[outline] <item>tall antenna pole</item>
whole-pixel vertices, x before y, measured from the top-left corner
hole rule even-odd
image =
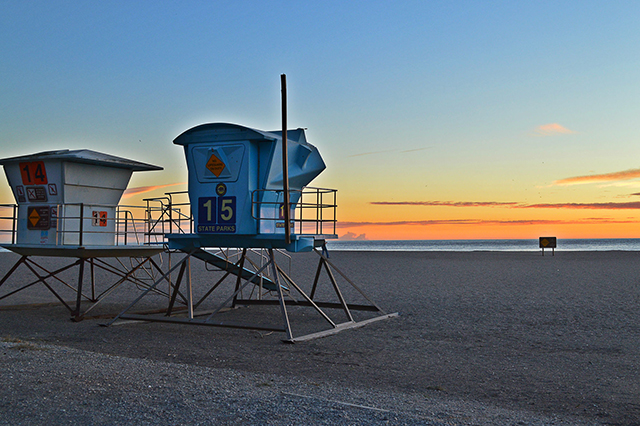
[[[281,73],[282,108],[282,157],[283,179],[284,205],[285,239],[287,244],[291,244],[290,213],[289,185],[288,162],[287,124],[287,106],[286,83],[286,75]]]

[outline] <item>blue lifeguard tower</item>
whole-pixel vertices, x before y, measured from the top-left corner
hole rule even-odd
[[[317,199],[310,203],[306,198],[315,193],[310,189],[304,190],[310,182],[323,171],[326,167],[317,149],[308,143],[303,129],[289,130],[287,145],[289,164],[288,174],[290,217],[290,242],[286,239],[284,175],[281,161],[283,144],[281,131],[266,132],[235,124],[221,123],[213,123],[197,126],[184,132],[174,140],[174,144],[183,146],[189,174],[189,196],[194,219],[195,234],[167,234],[170,248],[185,250],[195,247],[229,247],[285,249],[291,252],[311,251],[315,246],[321,246],[325,239],[338,237],[335,233],[335,191],[318,189],[316,193],[328,199],[326,204]],[[331,216],[326,218],[314,216],[313,221],[318,227],[309,228],[309,211],[312,207],[315,213],[330,209]]]
[[[188,169],[188,196],[192,223],[188,226],[175,225],[177,231],[164,234],[168,250],[185,255],[170,270],[106,326],[120,319],[129,319],[286,332],[285,342],[294,342],[325,336],[348,328],[359,327],[371,322],[392,317],[398,313],[387,314],[330,261],[325,240],[336,238],[336,190],[309,187],[310,182],[326,168],[317,148],[307,142],[305,130],[264,131],[229,123],[209,123],[190,128],[172,142],[183,147]],[[285,272],[276,259],[276,253],[313,252],[320,256],[314,280],[306,291]],[[179,272],[167,311],[161,315],[133,314],[129,311],[159,283],[175,270]],[[330,325],[329,329],[294,336],[288,313],[293,306],[311,308]],[[280,306],[281,319],[272,324],[239,321],[228,312],[236,307],[249,305]],[[204,290],[198,301],[194,296],[195,287],[187,277],[192,257],[198,259],[217,270],[223,276]],[[208,311],[198,312],[207,298],[221,289],[226,278],[232,278],[232,289]],[[174,315],[173,307],[183,281],[187,283],[184,292],[188,300],[187,317]],[[331,271],[336,271],[360,299],[357,303],[350,302],[340,289],[336,275]],[[323,269],[332,295],[330,300],[317,300],[321,290]],[[342,311],[346,319],[342,323],[329,316],[330,310]],[[168,197],[169,206],[164,204],[157,211],[172,212],[172,197]],[[232,258],[223,253],[233,247],[238,255]],[[354,311],[367,312],[364,317],[355,318]],[[260,261],[254,260],[258,250]]]

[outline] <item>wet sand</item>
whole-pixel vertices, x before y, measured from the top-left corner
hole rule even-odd
[[[125,421],[133,424],[256,424],[581,424],[640,425],[640,252],[567,252],[557,251],[555,256],[526,253],[472,252],[333,252],[331,260],[388,312],[398,311],[401,316],[324,338],[294,345],[281,343],[282,333],[156,323],[130,323],[99,328],[100,318],[71,323],[67,310],[59,305],[20,310],[0,309],[0,351],[3,369],[0,424],[17,424],[16,415],[25,417],[24,425],[79,420],[87,424],[106,424]],[[316,254],[294,254],[290,274],[307,288],[313,279],[317,261]],[[128,283],[104,301],[96,313],[118,313],[140,292]],[[55,301],[41,284],[1,301],[0,306]],[[257,321],[271,314],[262,307],[248,307],[231,312]],[[195,262],[191,270],[195,289],[200,291],[210,274]],[[22,268],[17,276],[0,289],[0,295],[33,277]],[[293,312],[293,329],[310,327],[314,315]],[[0,270],[6,271],[18,257],[12,254],[0,254]],[[60,259],[43,259],[43,263],[56,264]],[[158,299],[146,302],[140,306],[151,307]],[[345,288],[347,298],[355,293]]]

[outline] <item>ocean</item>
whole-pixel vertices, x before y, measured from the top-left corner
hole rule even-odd
[[[540,251],[538,239],[503,239],[499,240],[391,240],[387,241],[379,240],[328,240],[327,244],[328,250],[371,251],[460,251],[464,252],[477,251],[496,251],[500,252],[511,251],[519,252],[524,251]],[[640,239],[558,239],[556,251],[640,251]],[[551,252],[551,249],[545,249],[545,252]]]
[[[538,239],[502,239],[498,240],[327,240],[328,250],[363,251],[456,251],[463,252],[484,251],[507,252],[540,251]],[[556,251],[640,251],[640,239],[558,239]],[[0,252],[9,252],[5,248],[0,248]],[[545,249],[549,253],[552,249]]]

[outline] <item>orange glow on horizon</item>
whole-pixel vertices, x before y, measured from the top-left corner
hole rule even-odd
[[[551,235],[561,238],[570,238],[575,239],[588,238],[640,238],[640,222],[628,224],[612,224],[597,227],[585,224],[571,224],[547,226],[537,225],[526,226],[516,225],[451,225],[419,226],[404,225],[384,226],[369,225],[358,227],[347,227],[338,229],[338,233],[341,237],[350,232],[356,236],[365,235],[366,240],[459,240],[482,239],[535,239],[544,235]]]
[[[633,203],[622,203],[560,204],[556,207],[541,206],[532,208],[515,206],[510,203],[463,203],[457,202],[454,206],[442,203],[438,204],[405,203],[372,205],[368,208],[355,209],[351,206],[346,206],[338,221],[338,235],[343,236],[349,232],[351,237],[363,235],[369,240],[456,240],[479,239],[535,239],[542,235],[551,235],[560,238],[640,238],[640,214],[636,213],[638,206]]]

